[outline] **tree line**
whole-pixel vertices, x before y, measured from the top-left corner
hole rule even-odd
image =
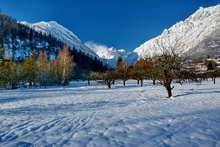
[[[0,87],[11,89],[14,89],[20,86],[26,86],[30,87],[35,86],[43,86],[45,87],[49,85],[67,85],[72,78],[73,76],[75,64],[73,61],[73,57],[70,53],[68,48],[64,47],[61,51],[60,49],[57,59],[53,60],[48,60],[47,54],[45,50],[41,50],[39,55],[37,56],[35,52],[33,51],[32,55],[21,62],[17,62],[10,60],[4,60],[0,61]]]
[[[60,48],[66,45],[60,40],[49,34],[45,34],[41,32],[36,31],[33,29],[23,24],[17,22],[16,20],[2,12],[0,12],[0,60],[10,59],[16,62],[21,62],[30,56],[33,51],[34,51],[37,57],[39,55],[41,50],[43,49],[47,52],[48,59],[57,58],[59,53]],[[103,71],[107,69],[107,66],[102,63],[103,62],[96,57],[93,57],[83,52],[72,47],[68,47],[71,55],[74,56],[74,62],[76,63],[75,70],[75,78],[82,78],[82,73],[87,73],[91,71]]]
[[[216,65],[212,61],[206,62],[207,67],[207,71],[202,71],[204,72],[193,70],[189,70],[183,67],[184,59],[177,54],[177,53],[172,50],[170,51],[164,50],[161,54],[153,57],[149,57],[144,59],[140,59],[135,65],[127,65],[120,57],[116,68],[110,71],[104,72],[93,72],[88,75],[88,81],[93,80],[99,80],[104,81],[108,88],[112,87],[116,80],[121,80],[124,86],[126,85],[126,81],[130,79],[136,79],[138,85],[143,86],[144,80],[152,80],[154,86],[156,82],[160,84],[165,87],[168,97],[172,97],[172,91],[174,88],[171,83],[175,82],[180,83],[193,81],[200,82],[203,80],[207,80],[208,78],[212,78],[214,85],[216,77],[220,76],[220,71],[216,69]]]

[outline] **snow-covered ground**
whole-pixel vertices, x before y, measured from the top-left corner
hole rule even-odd
[[[174,96],[172,100],[165,99],[166,95],[164,88],[158,85],[154,87],[150,81],[146,81],[144,87],[140,87],[136,86],[136,81],[129,81],[126,88],[118,84],[112,89],[106,89],[105,86],[94,84],[86,87],[86,83],[74,82],[68,87],[54,87],[43,89],[32,89],[4,90],[0,90],[0,146],[3,147],[19,146],[23,147],[36,146],[46,146],[55,147],[60,146],[83,147],[115,147],[113,146],[126,147],[178,147],[199,147],[220,146],[220,78],[215,86],[211,81],[201,83],[196,83],[180,85],[175,85]]]

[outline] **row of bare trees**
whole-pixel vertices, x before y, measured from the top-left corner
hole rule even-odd
[[[47,55],[46,51],[42,50],[38,57],[33,51],[32,55],[25,60],[21,63],[17,63],[13,61],[7,60],[2,61],[0,64],[0,86],[2,87],[14,89],[21,85],[22,84],[30,86],[28,87],[36,86],[59,85],[67,85],[71,79],[73,75],[73,70],[75,65],[73,61],[73,57],[70,54],[68,48],[63,48],[65,49],[60,50],[58,57],[56,60],[49,61]]]
[[[208,71],[204,72],[201,72],[185,70],[183,66],[183,60],[177,53],[172,50],[165,50],[167,51],[163,51],[160,55],[155,56],[151,58],[140,59],[135,65],[128,66],[121,58],[118,61],[117,67],[114,70],[106,72],[98,73],[90,73],[89,77],[87,78],[90,80],[101,80],[105,82],[107,84],[108,88],[111,88],[112,84],[117,80],[121,80],[122,81],[124,86],[126,85],[126,81],[130,79],[134,79],[137,80],[137,84],[143,86],[143,82],[145,79],[148,80],[152,80],[155,86],[156,82],[160,84],[165,87],[166,91],[167,91],[168,97],[172,97],[172,89],[174,88],[172,85],[173,81],[178,82],[181,84],[184,82],[191,81],[198,81],[205,80],[209,78],[212,78],[215,84],[215,77],[220,76],[220,72],[217,70]]]
[[[130,79],[134,79],[137,80],[137,84],[139,84],[143,87],[143,81],[146,79],[152,80],[154,85],[156,80],[158,80],[166,89],[168,93],[168,97],[172,97],[172,91],[173,87],[171,87],[173,80],[177,78],[179,74],[181,64],[180,59],[176,54],[168,52],[166,52],[159,56],[156,56],[153,58],[140,59],[135,65],[128,66],[121,58],[118,61],[117,67],[114,70],[102,73],[91,73],[89,77],[90,80],[104,80],[107,85],[110,89],[115,80],[122,80],[124,86],[126,85],[126,81]]]

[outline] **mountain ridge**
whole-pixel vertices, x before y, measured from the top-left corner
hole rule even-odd
[[[43,34],[51,35],[64,43],[68,46],[72,48],[74,48],[78,51],[81,51],[93,57],[98,57],[92,50],[82,43],[78,36],[76,35],[71,31],[66,28],[55,21],[49,21],[47,22],[43,21],[35,23],[32,24],[25,21],[22,21],[18,23],[20,23],[25,25],[33,29],[38,32],[45,33]]]
[[[192,52],[195,57],[193,50],[197,50],[197,53],[201,54],[199,51],[198,47],[205,41],[211,37],[215,34],[220,35],[220,4],[215,6],[205,8],[201,7],[194,13],[186,19],[177,23],[169,28],[170,29],[165,29],[160,35],[145,42],[135,49],[134,50],[132,54],[137,56],[137,59],[133,57],[134,59],[133,63],[137,60],[141,58],[143,58],[147,56],[153,56],[161,53],[161,45],[167,48],[172,47],[178,42],[179,44],[177,48],[176,49],[179,54],[187,56],[192,56]],[[205,53],[206,51],[206,53],[209,51],[205,50],[205,48],[203,52],[201,48],[201,52]],[[220,44],[217,45],[220,46]]]
[[[44,33],[51,34],[64,42],[70,46],[74,47],[78,50],[82,51],[94,57],[97,57],[101,59],[103,63],[104,63],[111,67],[115,67],[118,57],[121,56],[129,64],[133,64],[137,62],[140,58],[151,57],[161,53],[161,48],[175,48],[178,53],[183,56],[191,58],[195,58],[204,57],[209,55],[211,56],[220,55],[219,46],[220,48],[220,4],[215,6],[205,8],[201,7],[186,19],[175,24],[169,28],[164,30],[160,35],[145,42],[138,47],[133,50],[134,51],[129,52],[123,49],[117,49],[113,47],[107,47],[106,45],[100,44],[90,41],[83,43],[80,41],[79,37],[72,32],[61,25],[54,21],[44,22],[44,21],[32,24],[25,22],[20,22],[27,25],[36,30]]]
[[[108,68],[100,60],[96,54],[92,50],[91,52],[94,56],[89,55],[81,50],[77,50],[74,46],[72,47],[59,40],[57,36],[54,36],[41,31],[37,31],[29,26],[27,26],[28,23],[24,24],[20,23],[11,17],[4,13],[0,12],[0,46],[1,50],[0,55],[0,61],[6,61],[11,60],[17,62],[22,62],[26,60],[26,59],[34,54],[37,58],[43,49],[46,53],[49,60],[53,60],[57,58],[61,49],[65,46],[70,49],[70,54],[74,57],[73,59],[76,66],[74,70],[75,78],[83,78],[83,75],[93,71],[104,71]],[[85,47],[87,53],[87,47],[81,42],[81,46]],[[75,40],[79,42],[80,40],[75,37]],[[69,34],[74,37],[70,32]],[[52,22],[53,25],[56,22]]]

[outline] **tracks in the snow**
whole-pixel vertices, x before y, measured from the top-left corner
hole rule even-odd
[[[18,120],[18,121],[16,125],[12,124],[7,124],[7,126],[13,126],[13,127],[7,129],[1,130],[0,135],[0,146],[13,145],[20,142],[27,142],[32,144],[52,144],[50,143],[46,142],[48,137],[53,137],[58,139],[54,142],[51,143],[55,143],[60,145],[60,146],[68,142],[73,137],[75,133],[85,128],[89,128],[94,120],[96,113],[97,112],[89,112],[82,114],[83,113],[77,114],[77,113],[60,117],[55,116],[51,116],[51,118],[42,118],[38,120],[28,120],[29,119],[27,116],[27,120],[22,120],[24,121]]]

